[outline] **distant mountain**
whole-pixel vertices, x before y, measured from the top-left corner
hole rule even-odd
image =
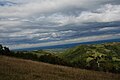
[[[13,6],[17,4],[18,3],[14,3],[9,1],[0,1],[0,6]]]

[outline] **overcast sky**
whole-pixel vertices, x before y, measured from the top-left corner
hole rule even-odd
[[[12,49],[26,48],[47,46],[65,44],[74,43],[103,40],[116,39],[120,38],[120,0],[0,0],[0,44],[2,44],[8,46]]]

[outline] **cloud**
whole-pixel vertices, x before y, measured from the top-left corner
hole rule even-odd
[[[20,25],[22,23],[19,21],[12,21],[8,20],[6,21],[0,21],[0,25],[4,27],[12,27]]]
[[[64,25],[71,24],[79,24],[83,23],[96,22],[107,22],[120,21],[120,16],[119,18],[120,10],[120,5],[117,5],[107,4],[103,6],[102,7],[92,11],[82,11],[81,14],[80,12],[78,16],[70,15],[72,16],[61,16],[59,17],[58,15],[57,19],[58,17],[62,19],[59,20],[57,21]]]
[[[22,0],[20,4],[20,1],[21,0],[16,1],[19,2],[19,4],[15,6],[10,6],[0,7],[0,12],[1,12],[0,16],[5,16],[3,17],[8,16],[13,16],[11,17],[15,16],[20,17],[24,17],[29,16],[35,14],[42,14],[46,13],[57,12],[61,10],[63,10],[63,11],[68,9],[79,8],[85,8],[87,9],[92,7],[96,5],[100,5],[100,3],[103,3],[109,1],[107,0],[100,0],[102,1],[94,0],[70,0],[72,1],[66,0],[35,0],[37,1],[33,0],[28,1],[24,0],[27,2],[23,3],[24,1]],[[11,1],[13,0],[9,0]],[[108,0],[110,1],[112,0]],[[7,2],[6,3],[7,5]],[[88,4],[89,3],[91,4]]]
[[[120,29],[120,27],[103,27],[105,28],[101,28],[97,31],[106,31],[113,30]]]
[[[84,19],[83,20],[83,21],[86,20],[84,21],[92,22],[90,21],[95,22],[106,22],[119,21],[120,20],[119,16],[120,12],[120,5],[116,5],[106,4],[106,5],[101,8],[100,8],[93,12],[86,12],[88,11],[81,13],[81,14],[78,18]]]
[[[30,47],[47,46],[49,45],[66,44],[78,42],[91,41],[105,39],[109,39],[118,38],[120,37],[119,32],[120,34],[120,16],[119,18],[120,10],[120,1],[118,0],[90,0],[0,0],[0,4],[2,1],[2,5],[4,1],[4,6],[0,6],[0,43],[7,45],[11,47],[12,48],[10,49],[26,47],[24,48]],[[9,3],[13,3],[16,5],[6,5]]]
[[[52,38],[49,37],[45,37],[47,38],[41,38],[38,40],[42,41],[40,40],[44,41],[42,40],[48,40]]]
[[[11,46],[11,49],[17,49],[26,48],[39,47],[51,46],[55,45],[59,45],[73,43],[78,43],[92,41],[104,40],[108,39],[114,39],[119,36],[120,36],[120,34],[111,34],[107,35],[101,35],[97,36],[83,37],[74,39],[66,40],[59,41],[49,42],[42,43],[32,44],[26,44],[12,45],[14,46],[9,45],[7,46]],[[47,39],[49,38],[45,38],[43,39]],[[113,38],[111,38],[111,37],[112,37]]]

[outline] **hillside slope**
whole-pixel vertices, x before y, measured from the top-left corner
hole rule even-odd
[[[120,76],[120,74],[116,74],[100,72],[92,71],[77,69],[74,68],[61,66],[48,64],[39,62],[36,62],[29,60],[18,59],[4,56],[0,56],[0,80],[119,80]]]
[[[111,42],[113,43],[109,43],[97,44],[90,44],[86,45],[88,44],[83,45],[75,46],[77,47],[70,48],[67,50],[62,54],[61,55],[61,56],[66,58],[70,60],[72,59],[72,60],[77,57],[80,57],[81,55],[88,54],[93,54],[97,53],[108,54],[114,56],[112,55],[113,53],[115,57],[117,55],[119,58],[120,54],[120,42]]]
[[[120,73],[120,42],[113,42],[111,43],[95,44],[82,45],[78,46],[77,46],[73,48],[68,49],[68,50],[58,56],[60,56],[67,61],[69,61],[72,65],[77,67],[89,69],[103,71],[107,72]]]

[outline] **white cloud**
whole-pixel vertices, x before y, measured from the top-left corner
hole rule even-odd
[[[63,25],[72,24],[78,24],[92,22],[109,22],[116,21],[120,21],[120,16],[119,18],[120,10],[120,5],[116,5],[106,4],[106,5],[102,7],[92,11],[84,11],[79,14],[79,16],[77,16],[77,17],[73,15],[71,16],[63,16],[61,17],[60,15],[60,19],[57,21],[59,22]]]
[[[115,38],[115,36],[118,38],[119,37],[118,35],[114,35],[112,33],[118,33],[119,25],[117,22],[117,26],[113,27],[115,25],[105,27],[104,25],[99,27],[95,26],[98,28],[94,29],[92,25],[88,27],[89,23],[103,23],[116,21],[120,21],[120,16],[119,18],[120,12],[120,4],[115,4],[113,6],[112,2],[113,0],[7,0],[9,1],[17,3],[17,5],[9,6],[0,6],[0,43],[4,41],[6,45],[13,42],[17,45],[10,48],[12,48],[33,47],[41,46],[54,45],[66,43],[82,42],[87,41],[90,39],[89,41],[96,40],[104,39]],[[22,41],[27,39],[32,41],[36,40],[41,41],[41,42],[36,44],[32,44],[26,43],[25,46],[21,42],[21,45],[18,45],[17,41],[21,40]],[[107,31],[112,34],[111,36],[107,34],[102,32],[100,36],[95,36],[98,33],[103,31]],[[40,43],[44,40],[54,40],[55,42]],[[112,4],[108,4],[110,1],[111,3]],[[115,29],[116,31],[117,32],[113,32]],[[109,32],[110,30],[114,30],[110,32]],[[116,0],[116,3],[117,3],[118,0]],[[92,34],[95,33],[97,33],[96,34]],[[88,37],[83,37],[86,36]]]
[[[41,38],[39,39],[40,41],[52,39],[49,37],[45,37],[47,38]]]
[[[11,49],[17,49],[26,48],[39,47],[49,46],[58,45],[66,44],[73,43],[78,43],[92,41],[104,40],[109,39],[114,39],[118,37],[120,37],[120,34],[110,34],[108,35],[103,35],[95,36],[83,37],[74,39],[64,40],[60,41],[48,42],[43,43],[31,44],[26,44],[12,45],[8,45],[6,46],[10,46]],[[50,39],[48,38],[41,38],[44,39]]]
[[[115,30],[120,29],[120,27],[103,27],[105,28],[101,28],[97,31],[104,31]]]
[[[120,5],[116,5],[106,4],[106,5],[99,9],[98,9],[94,12],[85,12],[80,15],[80,18],[86,21],[91,22],[91,21],[96,22],[106,22],[119,21],[120,19],[119,15],[120,13]]]
[[[120,16],[119,18],[120,10],[120,5],[117,5],[107,4],[101,7],[91,11],[92,10],[86,11],[82,11],[81,13],[77,13],[80,15],[77,16],[73,14],[74,15],[67,15],[60,13],[55,13],[51,15],[47,16],[41,16],[38,18],[36,18],[36,21],[41,21],[43,20],[48,21],[53,23],[57,23],[57,25],[62,26],[69,24],[79,24],[91,22],[107,22],[120,21]]]
[[[15,21],[8,20],[4,21],[0,21],[1,28],[3,25],[3,27],[7,27],[12,28],[10,27],[15,27],[21,24],[21,22],[19,21]]]
[[[63,11],[67,9],[79,7],[77,8],[91,8],[91,7],[104,2],[109,1],[107,0],[100,0],[102,1],[94,0],[70,0],[72,1],[66,0],[47,0],[43,1],[39,0],[34,1],[32,0],[28,2],[27,3],[16,6],[6,7],[0,7],[0,16],[5,17],[10,17],[9,20],[16,20],[20,18],[18,17],[27,18],[28,18],[32,16],[34,17],[36,15],[41,14],[39,15],[52,12],[55,13],[46,17],[44,16],[43,15],[42,19],[40,15],[40,19],[36,18],[39,20],[43,19],[47,18],[50,22],[50,20],[54,22],[59,23],[63,25],[67,24],[76,23],[93,22],[105,22],[116,21],[120,20],[119,16],[120,12],[120,5],[114,5],[108,4],[98,9],[90,11],[82,11],[82,12],[78,14],[80,15],[76,17],[73,13],[73,15],[67,15],[69,16],[62,14],[60,14],[58,12],[61,10],[63,10]],[[23,19],[20,21],[31,21],[28,19]],[[108,0],[110,1],[112,0]],[[57,15],[56,13],[57,13],[58,13]]]
[[[28,16],[38,13],[40,14],[43,13],[56,12],[60,10],[63,10],[72,8],[76,7],[74,8],[91,8],[91,7],[107,1],[109,0],[99,0],[101,1],[95,0],[35,0],[37,1],[33,0],[29,0],[31,1],[26,1],[26,2],[17,6],[0,7],[0,12],[1,12],[0,16],[5,16],[3,17],[10,16],[24,17]],[[91,4],[88,4],[89,3]]]
[[[36,29],[31,29],[33,30],[29,29],[24,29],[26,30],[23,30],[19,32],[12,33],[8,36],[11,37],[17,37],[26,36],[26,37],[31,35],[40,30]]]

